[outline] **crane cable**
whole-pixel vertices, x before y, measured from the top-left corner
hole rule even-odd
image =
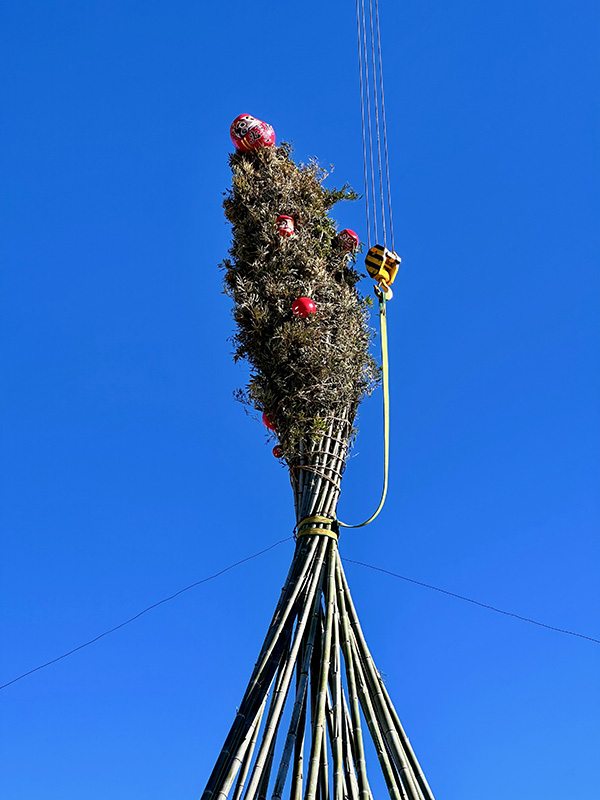
[[[378,227],[377,194],[379,199],[383,244],[387,246],[387,227],[389,223],[389,239],[390,249],[394,251],[394,239],[390,174],[382,58],[380,25],[378,0],[356,0],[358,60],[361,103],[361,117],[366,216],[367,220],[367,244],[371,248],[373,231],[375,243],[378,239]],[[374,153],[377,149],[377,171],[375,168]],[[368,25],[365,4],[368,3]],[[373,132],[373,120],[375,124],[375,136]],[[383,137],[383,157],[381,142]]]
[[[369,31],[366,23],[365,0],[356,0],[359,76],[360,82],[363,159],[368,248],[371,249],[371,216],[375,242],[378,238],[377,207],[374,160],[373,156],[374,146],[372,129],[371,94],[369,76],[369,51],[366,40],[370,40],[372,79],[375,119],[380,209],[384,248],[387,244],[386,227],[386,204],[383,196],[387,194],[387,208],[391,250],[394,254],[394,242],[391,191],[383,78],[378,0],[374,0],[375,12],[375,25],[373,11],[373,0],[368,0]],[[386,499],[389,480],[389,368],[386,305],[389,296],[385,290],[390,288],[381,283],[374,289],[378,299],[381,348],[383,403],[384,454],[383,459],[383,485],[379,505],[373,514],[361,524],[352,525],[336,520],[339,526],[347,528],[360,528],[369,524],[380,514]],[[385,169],[385,188],[384,185],[381,143],[380,117],[383,134]],[[365,107],[367,120],[365,125]]]

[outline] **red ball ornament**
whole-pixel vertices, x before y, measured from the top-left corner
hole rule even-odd
[[[230,126],[230,135],[234,145],[238,151],[244,152],[274,145],[275,141],[275,133],[273,127],[265,122],[246,114],[242,114],[237,117]]]
[[[303,318],[307,318],[311,314],[316,313],[316,306],[313,300],[307,297],[301,297],[296,299],[292,305],[292,310],[294,315]]]
[[[276,444],[273,448],[272,452],[274,457],[278,459],[282,458],[283,454],[283,450],[281,446]]]
[[[262,421],[266,428],[271,431],[275,432],[275,428],[271,420],[266,413],[263,412],[262,417]]]
[[[295,227],[294,220],[292,217],[285,215],[278,215],[276,222],[278,231],[281,236],[286,237],[291,237],[294,233]]]
[[[358,248],[360,241],[358,235],[352,229],[344,229],[339,233],[338,238],[340,244],[345,251],[352,252]]]

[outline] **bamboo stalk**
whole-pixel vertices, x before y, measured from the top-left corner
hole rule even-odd
[[[317,540],[308,542],[305,547],[303,540],[299,542],[297,546],[300,561],[304,560],[297,578],[290,586],[284,607],[271,623],[272,634],[266,639],[256,664],[248,686],[247,693],[251,692],[261,673],[272,654],[279,636],[284,627],[289,616],[292,612],[297,600],[305,585],[306,581],[310,579],[314,566],[313,562],[317,548]],[[306,546],[307,553],[302,552]]]
[[[345,435],[345,429],[347,425],[348,408],[345,408],[339,421],[340,425],[338,435],[334,438],[333,457],[329,472],[330,479],[335,474],[338,478],[335,485],[331,484],[328,486],[323,506],[323,513],[327,516],[335,517],[335,512],[341,489],[342,468],[347,451],[348,445],[348,439]]]
[[[295,491],[296,509],[296,519],[298,522],[301,518],[301,511],[305,480],[305,472],[301,468],[296,470],[298,485],[297,493]],[[304,466],[304,441],[302,438],[299,443],[299,451],[298,466],[300,467]]]
[[[305,504],[302,510],[304,516],[311,516],[317,513],[319,495],[321,488],[322,478],[320,474],[312,473],[311,480],[311,486],[312,490],[310,496],[310,505]],[[313,448],[311,452],[310,465],[318,469],[321,466],[319,453],[323,448],[328,436],[330,436],[333,428],[333,419],[330,424],[328,432],[320,438],[318,448]]]
[[[426,800],[434,800],[433,794],[418,761],[411,745],[408,737],[405,732],[386,687],[379,673],[377,675],[382,691],[387,702],[388,707],[394,721],[400,737],[406,750]]]
[[[384,739],[380,730],[375,710],[369,694],[369,689],[364,675],[357,648],[353,646],[353,654],[360,700],[362,709],[373,740],[390,796],[394,800],[410,800],[401,782],[397,777],[392,763],[390,760]]]
[[[340,787],[342,800],[352,797],[353,800],[359,796],[357,790],[355,796],[350,793],[349,782],[349,770],[347,773],[344,746],[344,720],[342,715],[342,727],[339,739],[341,751],[341,762],[337,774],[337,778],[340,782]],[[333,779],[334,783],[333,790],[333,800],[335,800],[336,785],[336,769],[335,760],[336,756],[333,747],[333,743],[335,739],[334,726],[335,725],[334,716],[333,703],[328,694],[326,707],[327,727],[330,743],[332,747],[332,753],[334,760],[334,768]],[[353,769],[353,763],[350,756],[348,770]]]
[[[305,786],[304,800],[306,800],[306,793],[308,786],[310,763],[310,758],[312,754],[314,745],[314,731],[316,720],[318,703],[317,702],[319,682],[320,668],[322,657],[324,631],[323,612],[321,603],[319,603],[317,633],[310,668],[310,717],[308,727],[307,743],[309,744]],[[320,795],[320,785],[317,783],[317,800],[321,800]]]
[[[284,668],[280,687],[273,697],[273,719],[279,721],[281,716],[293,672],[306,627],[308,618],[314,611],[320,600],[321,589],[324,578],[324,568],[329,540],[322,537],[317,537],[323,539],[320,543],[314,573],[309,590],[304,600],[300,613],[290,653]],[[277,726],[273,724],[264,734],[244,800],[254,800],[263,765],[272,740],[276,733]]]
[[[257,800],[266,800],[266,798],[274,756],[275,748],[275,737],[271,743],[266,762],[265,767],[262,773],[258,791]]]
[[[321,747],[321,755],[318,778],[319,794],[321,800],[329,800],[329,776],[327,750],[327,737],[323,735]],[[327,715],[324,711],[324,717]]]
[[[246,750],[243,761],[234,792],[232,800],[239,800],[243,790],[248,773],[254,751],[263,715],[267,700],[267,696],[265,696],[256,720],[252,729],[252,737],[249,746]]]
[[[244,766],[245,762],[249,766],[262,718],[263,713],[267,700],[267,695],[266,695],[254,721],[238,751],[234,754],[229,763],[229,769],[222,781],[219,792],[216,796],[219,800],[225,800],[235,779],[239,769]]]
[[[331,715],[332,725],[331,742],[333,762],[333,772],[334,800],[344,800],[344,776],[342,742],[342,693],[339,632],[339,613],[336,594],[334,591],[334,609],[333,650],[334,654],[331,679],[332,689],[332,711]]]
[[[339,576],[337,576],[338,600],[340,611],[340,618],[342,626],[342,637],[341,641],[344,657],[350,707],[352,739],[354,746],[354,759],[358,780],[360,800],[367,800],[371,796],[366,774],[366,764],[360,718],[360,714],[350,635],[350,626]]]
[[[336,420],[332,417],[327,436],[323,443],[323,450],[320,469],[326,477],[331,478],[330,459],[330,455],[334,446],[332,441],[332,437]],[[325,514],[326,510],[326,503],[330,488],[333,483],[321,480],[323,485],[320,496],[315,508],[315,513]]]
[[[298,730],[303,710],[305,711],[310,662],[312,657],[315,637],[319,618],[319,610],[315,607],[308,634],[303,650],[302,661],[298,663],[298,676],[296,697],[291,716],[288,734],[284,748],[272,796],[273,800],[280,800],[285,783],[289,767],[291,754],[297,741]]]
[[[388,704],[382,700],[381,683],[380,679],[360,625],[345,576],[339,558],[337,567],[344,589],[344,593],[348,601],[349,616],[357,650],[361,655],[370,684],[371,692],[379,713],[378,717],[387,743],[396,765],[399,774],[407,792],[418,800],[425,796],[408,754],[405,750],[388,708]]]
[[[349,711],[345,695],[342,696],[344,709],[343,718],[342,741],[342,745],[344,756],[344,770],[347,777],[347,787],[350,796],[350,800],[358,800],[359,796],[359,788],[354,764],[355,764],[353,752],[354,746],[352,739],[351,720]]]
[[[270,769],[269,765],[272,761],[274,742],[281,716],[277,701],[282,689],[284,670],[290,655],[289,647],[281,653],[273,694],[263,733],[263,743],[260,748],[252,772],[246,795],[247,798],[252,786],[258,785],[258,800],[264,786],[265,776],[268,784]],[[265,738],[272,742],[268,748],[263,747]]]
[[[335,558],[336,544],[332,539],[327,539],[329,554],[327,561],[327,576],[324,587],[326,610],[325,632],[321,660],[321,667],[315,714],[312,729],[312,745],[306,789],[305,800],[314,800],[322,755],[321,751],[325,732],[325,703],[330,665],[332,634],[334,613],[333,594],[335,590]]]
[[[261,707],[254,708],[254,704],[246,703],[244,710],[240,707],[229,735],[221,752],[219,759],[211,776],[212,784],[206,788],[203,797],[207,796],[226,794],[229,790],[239,766],[239,762],[243,757],[250,730],[254,726]],[[262,696],[264,702],[270,688],[270,683],[265,689]]]
[[[306,727],[307,692],[305,691],[304,698],[299,723],[298,734],[296,738],[294,750],[294,757],[292,777],[292,783],[290,793],[290,800],[301,800],[302,796],[304,764],[304,742]]]
[[[371,681],[370,692],[377,710],[376,717],[393,761],[405,790],[408,794],[410,800],[424,800],[423,794],[417,780],[411,765],[394,726],[388,709],[381,704],[381,695],[374,691]],[[360,666],[360,655],[354,632],[352,630],[351,635],[355,656],[355,662]],[[365,660],[361,663],[366,665]]]
[[[219,790],[229,772],[230,766],[255,719],[263,699],[274,677],[278,662],[278,650],[281,646],[284,627],[311,568],[317,543],[301,541],[298,545],[271,624],[252,674],[251,678],[233,723],[202,796],[202,800],[210,800]]]

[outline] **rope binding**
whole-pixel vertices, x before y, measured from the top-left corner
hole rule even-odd
[[[335,539],[337,541],[339,537],[339,530],[337,521],[327,517],[316,515],[314,516],[306,517],[297,524],[297,531],[295,535],[296,540],[304,536],[311,535],[320,535]]]

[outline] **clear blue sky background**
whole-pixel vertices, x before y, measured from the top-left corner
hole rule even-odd
[[[336,167],[331,183],[362,185],[362,166],[354,3],[307,3],[25,0],[1,3],[2,97],[2,650],[0,684],[85,641],[163,597],[289,535],[293,522],[290,488],[261,427],[231,397],[247,373],[230,360],[231,316],[217,264],[226,254],[230,235],[220,207],[228,185],[229,122],[240,112],[271,121],[280,139],[293,140],[299,160],[315,155]],[[599,177],[599,9],[595,0],[380,1],[397,243],[404,262],[390,314],[393,411],[391,494],[380,519],[366,530],[343,533],[341,553],[560,627],[600,637],[599,595]],[[132,625],[2,691],[0,793],[8,800],[197,798],[201,792],[240,700],[293,552],[290,542],[151,612]],[[350,564],[346,567],[366,635],[437,798],[598,798],[600,646],[526,624]],[[345,477],[340,512],[349,522],[365,518],[379,498],[381,449],[379,392],[362,408],[360,436]],[[363,204],[338,207],[339,224],[364,232]]]

